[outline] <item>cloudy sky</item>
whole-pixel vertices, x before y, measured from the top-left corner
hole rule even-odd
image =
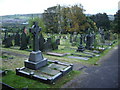
[[[90,14],[102,13],[106,12],[108,14],[115,14],[117,12],[118,8],[118,3],[120,0],[0,0],[0,16],[4,15],[17,14],[21,14],[36,13],[43,13],[45,9],[47,9],[49,7],[54,6],[58,4],[63,5],[67,5],[82,4],[83,8],[87,11],[85,11],[86,14]]]

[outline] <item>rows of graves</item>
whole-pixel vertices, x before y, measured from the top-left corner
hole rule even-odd
[[[32,37],[31,39],[29,34],[28,36],[24,31],[24,28],[23,31],[21,34],[18,32],[14,33],[16,34],[13,33],[12,35],[7,33],[7,32],[6,30],[2,41],[2,45],[6,48],[10,48],[12,46],[19,46],[19,49],[22,50],[29,49],[33,47],[32,41],[33,41]],[[50,38],[50,37],[46,39],[44,38],[42,34],[39,34],[39,42],[38,40],[39,44],[39,49],[42,51],[46,51],[58,49],[58,45],[60,44],[60,39],[53,40],[53,38]]]
[[[71,71],[72,71],[73,67],[74,67],[73,64],[63,63],[58,61],[50,60],[46,58],[44,58],[42,52],[44,52],[45,51],[47,55],[57,56],[62,57],[66,56],[69,58],[83,60],[89,60],[89,58],[92,58],[100,55],[98,54],[101,53],[108,48],[104,48],[104,46],[106,46],[108,47],[115,43],[116,42],[113,42],[116,38],[115,37],[111,43],[110,39],[111,37],[111,36],[109,32],[106,34],[105,34],[103,29],[99,29],[99,33],[97,34],[88,30],[89,31],[85,34],[78,34],[75,32],[74,34],[70,34],[70,37],[66,36],[60,36],[56,38],[53,36],[46,39],[43,36],[41,32],[41,28],[36,24],[38,23],[34,23],[32,27],[32,28],[29,29],[29,33],[33,34],[32,35],[32,38],[25,33],[23,29],[23,31],[21,34],[18,32],[16,32],[16,34],[11,35],[6,32],[8,31],[5,31],[5,32],[2,43],[4,47],[9,48],[12,46],[19,46],[19,49],[23,50],[26,49],[33,48],[31,53],[30,54],[28,59],[24,61],[24,67],[20,67],[16,68],[16,75],[22,76],[25,77],[47,83],[52,83],[56,81],[59,78],[63,76],[67,73]],[[63,53],[51,52],[57,49],[59,49],[58,46],[58,45],[62,44],[60,42],[62,39],[67,40],[69,39],[69,42],[71,45],[72,46],[76,45],[77,47],[72,50],[75,52],[71,53],[69,52],[65,53],[61,54]],[[98,40],[97,37],[98,39],[97,35],[101,36],[99,38]],[[99,43],[95,43],[99,40],[100,39]],[[2,73],[4,74],[5,73],[1,71],[1,73]],[[78,46],[77,45],[78,43]]]

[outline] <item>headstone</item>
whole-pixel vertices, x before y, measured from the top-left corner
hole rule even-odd
[[[86,39],[86,49],[91,49],[92,47],[92,35],[91,34],[87,34]]]
[[[24,26],[23,31],[21,35],[21,41],[20,50],[28,49],[27,44],[28,44],[27,41],[27,36],[25,32],[24,31],[25,27]]]
[[[33,50],[30,54],[29,59],[25,61],[25,67],[35,70],[39,69],[41,67],[45,66],[47,63],[47,59],[45,58],[43,58],[41,51],[39,49],[39,36],[38,35],[41,30],[41,29],[35,21],[34,24],[31,29],[31,33],[33,34]]]
[[[105,40],[110,40],[110,32],[106,32],[105,35],[104,39],[105,37]]]
[[[54,50],[58,49],[58,42],[56,41],[54,42],[52,42],[52,49]]]
[[[100,29],[101,41],[102,43],[106,42],[104,40],[104,29]]]
[[[78,47],[77,51],[79,52],[83,52],[84,50],[84,48],[82,44],[83,40],[83,38],[82,34],[81,34],[79,47]]]
[[[77,32],[74,32],[73,35],[73,42],[76,42],[77,40]]]
[[[4,34],[5,32],[4,37],[4,38],[2,42],[2,44],[5,44],[6,39],[8,35],[7,30],[5,30]]]
[[[4,47],[8,48],[12,46],[13,45],[12,42],[12,38],[9,34],[7,38],[6,37],[4,44],[6,45]]]
[[[86,34],[83,34],[83,42],[86,43]]]
[[[58,45],[60,45],[60,39],[56,39],[57,46]]]
[[[19,32],[16,32],[15,39],[14,37],[15,44],[16,46],[20,46],[20,36]]]
[[[40,34],[39,41],[39,50],[42,51],[44,50],[44,44],[45,40],[42,34]]]
[[[44,51],[51,51],[52,49],[52,43],[51,38],[47,38],[47,40],[44,44]]]
[[[74,35],[70,34],[70,43],[74,42],[73,41],[73,36]]]

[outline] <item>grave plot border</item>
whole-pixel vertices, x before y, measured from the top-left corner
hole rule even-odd
[[[51,84],[52,84],[57,80],[69,72],[73,70],[73,64],[68,64],[57,61],[48,60],[48,62],[57,64],[67,66],[64,70],[62,70],[57,74],[55,75],[51,78],[40,77],[40,76],[33,74],[35,73],[29,73],[22,70],[26,68],[24,67],[20,68],[16,68],[16,75],[17,75],[29,78],[35,80],[37,80],[44,83]]]

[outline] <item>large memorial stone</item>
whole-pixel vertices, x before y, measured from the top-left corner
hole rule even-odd
[[[30,54],[29,59],[25,61],[25,67],[35,70],[40,68],[41,67],[46,65],[47,63],[47,59],[45,58],[43,58],[41,51],[39,49],[39,33],[41,30],[41,28],[37,25],[39,24],[35,23],[34,24],[31,29],[31,33],[33,34],[33,50]]]
[[[71,64],[67,64],[56,61],[48,60],[47,58],[43,58],[41,51],[39,49],[39,35],[38,35],[41,30],[41,29],[35,21],[34,24],[31,29],[31,33],[33,34],[33,51],[31,52],[29,57],[27,61],[26,59],[24,63],[25,65],[25,67],[21,68],[17,68],[16,70],[16,74],[22,76],[37,80],[47,83],[51,83],[56,82],[54,81],[61,77],[65,74],[71,71],[73,67],[73,65]]]

